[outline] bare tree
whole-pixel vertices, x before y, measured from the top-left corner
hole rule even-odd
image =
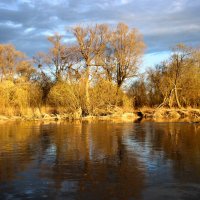
[[[96,63],[102,67],[105,77],[107,80],[116,82],[119,89],[121,86],[125,81],[125,80],[133,77],[137,75],[137,71],[139,64],[140,64],[142,55],[145,47],[142,36],[136,29],[129,29],[129,28],[126,24],[120,23],[119,23],[116,28],[117,29],[110,30],[107,39],[106,48],[104,52],[99,56],[101,57],[96,56]]]
[[[62,36],[58,34],[56,34],[47,38],[52,45],[52,48],[50,48],[48,53],[39,52],[34,58],[36,64],[37,62],[39,69],[43,66],[48,66],[49,69],[55,78],[56,81],[68,80],[67,79],[73,66],[78,62],[77,47],[73,45],[69,46],[66,45],[62,43]]]
[[[177,44],[173,49],[173,53],[168,64],[167,69],[164,73],[163,81],[167,83],[166,87],[168,88],[168,92],[166,94],[163,102],[160,106],[166,105],[166,104],[170,106],[168,107],[172,107],[176,102],[176,105],[180,108],[181,108],[181,104],[179,98],[178,91],[182,90],[181,83],[183,82],[182,78],[186,75],[186,71],[191,67],[191,62],[193,62],[190,58],[190,57],[192,53],[192,49],[188,47],[187,47],[183,44]],[[175,103],[174,101],[175,99]]]
[[[128,26],[126,24],[120,23],[117,26],[116,30],[113,32],[111,42],[111,47],[113,48],[114,56],[116,67],[116,72],[115,77],[116,75],[116,81],[119,88],[121,87],[125,80],[134,76],[136,76],[137,71],[139,63],[140,63],[141,59],[140,59],[144,51],[145,46],[143,40],[142,36],[136,29],[132,29],[130,30]]]
[[[77,41],[79,48],[79,52],[81,53],[82,61],[83,63],[84,61],[85,71],[84,75],[85,95],[85,106],[83,109],[84,114],[89,114],[90,97],[89,96],[89,87],[90,69],[91,67],[96,65],[95,62],[95,58],[100,57],[104,52],[106,47],[106,43],[108,35],[108,26],[104,24],[99,24],[101,25],[96,24],[98,25],[85,27],[78,26],[74,27],[72,31]]]
[[[32,65],[32,62],[28,59],[26,55],[20,51],[16,50],[14,46],[11,44],[0,44],[0,67],[1,81],[4,79],[9,79],[13,80],[19,77],[22,77],[28,80],[32,77],[31,76],[35,71],[35,70]]]
[[[113,48],[111,48],[110,43],[110,36],[108,39],[108,43],[107,43],[105,51],[99,56],[101,57],[96,57],[95,60],[95,65],[100,67],[99,74],[101,76],[110,82],[115,81],[116,65],[115,61],[114,52]],[[111,35],[111,32],[110,33]]]
[[[26,81],[28,81],[32,79],[34,75],[35,73],[36,75],[36,70],[33,66],[33,65],[32,61],[28,60],[23,60],[25,61],[21,61],[16,67],[16,72],[17,76],[25,80]]]

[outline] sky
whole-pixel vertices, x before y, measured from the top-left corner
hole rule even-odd
[[[170,53],[170,49],[177,43],[183,43],[194,46],[199,46],[200,36],[200,0],[0,0],[0,43],[13,43],[17,49],[23,51],[30,57],[34,56],[37,51],[47,51],[49,44],[46,38],[56,32],[66,35],[69,41],[74,40],[68,30],[75,25],[102,23],[106,23],[112,26],[119,22],[123,22],[129,25],[129,27],[137,28],[143,35],[147,47],[145,53],[141,70],[159,63],[161,61],[167,59]]]

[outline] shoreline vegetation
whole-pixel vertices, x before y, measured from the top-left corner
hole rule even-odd
[[[98,24],[90,26],[75,26],[66,35],[60,35],[57,33],[47,38],[50,46],[47,52],[39,52],[32,58],[27,57],[23,52],[19,51],[11,44],[0,44],[0,120],[67,120],[80,119],[84,120],[97,119],[102,120],[119,119],[126,120],[151,119],[156,120],[165,119],[169,120],[174,119],[187,119],[197,123],[200,118],[200,79],[200,49],[195,47],[190,47],[183,44],[178,44],[172,49],[168,59],[155,66],[154,68],[147,68],[145,72],[141,74],[139,71],[146,46],[142,35],[137,29],[128,27],[125,23],[118,23],[116,27],[111,27],[105,24]],[[75,39],[73,43],[66,42],[70,34]]]
[[[159,108],[155,109],[151,108],[140,108],[142,109],[136,111],[130,112],[124,112],[121,110],[112,114],[101,116],[95,116],[90,115],[82,117],[79,113],[73,114],[49,114],[45,113],[37,115],[33,115],[15,116],[6,116],[0,115],[0,121],[19,121],[17,120],[24,121],[56,121],[65,120],[69,121],[74,120],[106,120],[127,121],[138,122],[142,120],[151,120],[159,122],[160,121],[182,121],[196,123],[200,123],[200,109],[189,108],[175,109]]]

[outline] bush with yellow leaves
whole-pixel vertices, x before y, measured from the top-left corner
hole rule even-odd
[[[115,108],[118,107],[126,108],[126,109],[130,108],[131,102],[127,96],[122,90],[117,87],[117,85],[110,81],[102,79],[100,79],[90,90],[90,105],[91,113],[94,115],[104,115],[111,114],[115,112]]]
[[[40,88],[36,84],[32,83],[33,84],[24,82],[20,83],[15,83],[11,81],[3,81],[1,82],[0,83],[0,97],[1,95],[0,102],[0,114],[5,115],[11,116],[14,115],[19,116],[23,115],[30,114],[30,108],[32,108],[34,113],[34,108],[39,107],[40,107],[42,94]]]
[[[65,82],[57,82],[51,89],[48,96],[48,102],[50,106],[55,107],[58,113],[73,113],[81,107],[81,105],[79,93],[79,85],[77,84],[71,84],[71,85]]]

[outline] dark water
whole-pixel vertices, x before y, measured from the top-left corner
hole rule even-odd
[[[20,123],[6,123],[0,124],[0,199],[69,199],[104,200],[109,199],[116,200],[137,199],[156,200],[168,199],[170,200],[189,199],[200,200],[200,125],[185,123],[157,123],[153,122],[129,123],[96,122],[52,123]]]

